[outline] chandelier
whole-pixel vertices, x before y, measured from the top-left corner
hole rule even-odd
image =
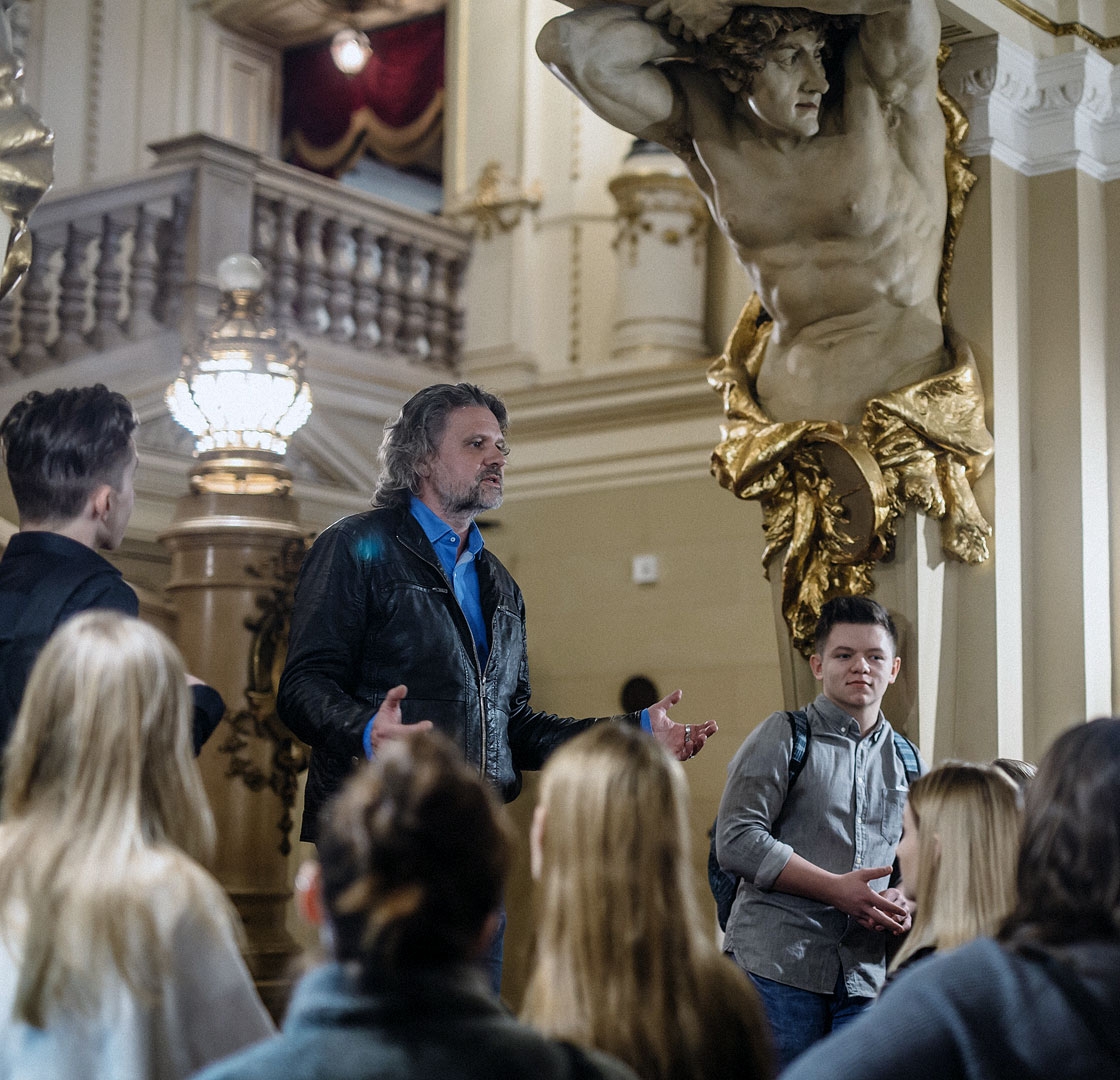
[[[348,75],[360,73],[364,68],[372,52],[368,36],[362,31],[351,25],[334,34],[330,48],[332,59],[339,70]]]
[[[164,395],[173,418],[194,434],[196,454],[230,451],[261,451],[281,456],[286,453],[288,438],[308,420],[312,406],[311,392],[304,376],[303,352],[296,343],[282,339],[274,326],[267,325],[263,317],[263,300],[260,293],[264,276],[260,262],[246,254],[228,256],[217,268],[221,299],[216,319],[195,354],[185,353],[180,374]]]
[[[401,0],[319,0],[330,14],[343,20],[344,26],[333,37],[330,49],[333,62],[340,71],[351,76],[361,72],[368,62],[372,53],[369,37],[359,24],[362,19],[367,19],[375,12],[381,12],[393,19],[401,6]]]

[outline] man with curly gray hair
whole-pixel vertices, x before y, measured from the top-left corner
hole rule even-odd
[[[340,520],[319,536],[303,564],[296,593],[287,662],[279,687],[278,708],[281,719],[312,748],[301,837],[316,840],[319,811],[362,757],[376,758],[386,743],[434,727],[450,739],[507,802],[520,793],[522,769],[539,769],[555,747],[591,725],[609,719],[641,724],[681,760],[693,756],[716,729],[714,722],[684,726],[669,719],[669,710],[682,697],[679,689],[643,711],[607,718],[572,719],[537,710],[531,706],[522,594],[510,574],[484,544],[475,516],[501,506],[508,448],[506,407],[498,398],[472,384],[433,385],[415,394],[387,426],[379,453],[380,470],[372,510]],[[500,981],[500,933],[491,966],[495,985]]]

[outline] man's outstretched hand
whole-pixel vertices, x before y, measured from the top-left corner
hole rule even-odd
[[[719,730],[715,721],[708,721],[702,724],[679,724],[669,719],[669,709],[680,701],[683,694],[678,688],[648,709],[653,736],[671,753],[679,760],[688,760],[701,750],[708,738]]]
[[[400,703],[407,694],[407,687],[403,684],[392,688],[387,693],[373,719],[373,724],[369,741],[369,746],[374,757],[385,743],[394,739],[411,737],[422,731],[430,731],[433,726],[431,721],[426,720],[410,724],[402,724]]]

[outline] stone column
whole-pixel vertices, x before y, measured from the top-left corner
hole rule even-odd
[[[1001,35],[957,45],[942,75],[946,87],[967,109],[972,126],[966,148],[982,178],[966,212],[950,305],[954,325],[973,342],[988,391],[996,446],[988,501],[994,532],[993,567],[960,593],[960,691],[955,713],[938,720],[955,728],[949,735],[956,756],[1038,756],[1058,732],[1087,717],[1115,711],[1120,700],[1120,649],[1115,600],[1120,595],[1117,426],[1120,290],[1115,254],[1120,235],[1120,67],[1092,48],[1073,48],[1067,39],[1039,37],[1030,50]]]
[[[618,257],[618,286],[610,358],[612,363],[639,362],[644,368],[692,359],[705,353],[704,314],[709,215],[703,198],[680,159],[659,145],[636,139],[618,175],[611,179],[609,187],[618,205],[618,231],[614,244]]]
[[[285,928],[285,907],[292,894],[287,855],[290,848],[291,810],[303,749],[275,718],[275,689],[286,646],[289,589],[304,546],[296,502],[285,492],[262,494],[205,491],[196,488],[179,500],[172,525],[159,539],[171,552],[170,598],[177,613],[177,641],[190,671],[222,692],[227,713],[198,758],[219,831],[214,870],[243,918],[247,933],[246,959],[263,999],[275,1017],[283,1011],[289,987],[288,969],[299,948]]]

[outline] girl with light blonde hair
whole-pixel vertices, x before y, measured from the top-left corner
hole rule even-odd
[[[904,833],[896,852],[902,876],[901,888],[908,901],[917,905],[912,928],[891,964],[891,974],[937,951],[952,949],[975,938],[994,935],[1015,904],[1015,871],[1019,840],[1021,799],[1014,783],[1002,770],[989,765],[947,762],[913,782],[904,813]]]
[[[274,1031],[238,951],[235,916],[219,884],[195,860],[209,858],[216,832],[190,742],[192,704],[182,658],[163,634],[133,618],[105,611],[80,614],[64,624],[46,644],[32,671],[4,761],[0,840],[0,1076],[178,1078]]]
[[[615,1055],[645,1080],[750,1080],[774,1075],[770,1038],[759,999],[741,971],[718,951],[709,934],[711,921],[701,912],[694,893],[690,855],[687,785],[681,767],[651,737],[629,726],[602,723],[560,747],[545,767],[531,837],[533,876],[540,883],[536,965],[525,998],[523,1017],[548,1035]]]

